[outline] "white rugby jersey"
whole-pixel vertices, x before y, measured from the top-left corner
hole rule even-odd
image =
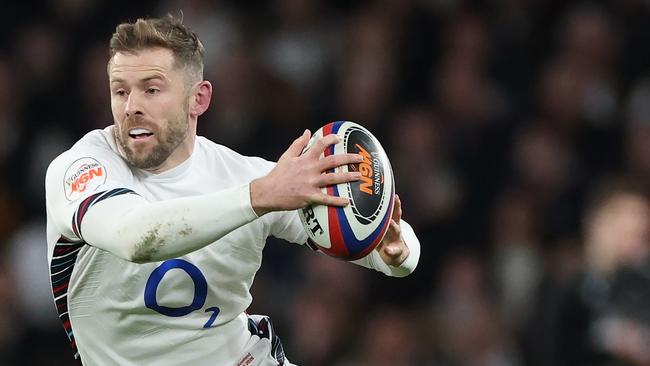
[[[78,230],[84,215],[97,202],[121,194],[138,194],[150,201],[205,194],[244,184],[268,172],[274,164],[259,158],[245,157],[199,136],[190,159],[173,169],[156,175],[131,167],[122,159],[115,143],[111,126],[103,130],[92,131],[50,165],[46,184],[48,256],[54,297],[62,322],[74,348],[86,365],[228,365],[234,361],[250,336],[244,312],[251,302],[250,288],[255,274],[261,265],[262,253],[266,238],[271,235],[296,243],[304,243],[307,237],[295,212],[271,213],[235,230],[215,243],[177,259],[143,264],[132,263],[80,241]]]
[[[159,174],[154,174],[129,166],[118,151],[111,126],[103,130],[92,131],[51,163],[47,173],[46,188],[48,257],[55,303],[73,349],[85,365],[204,365],[217,366],[234,364],[241,355],[241,350],[250,338],[245,311],[251,302],[250,286],[261,264],[263,247],[268,236],[274,236],[295,243],[304,244],[307,238],[296,211],[274,212],[257,219],[250,205],[247,183],[267,173],[275,164],[259,158],[247,157],[198,136],[191,157],[177,167]],[[238,214],[248,217],[249,223],[237,228],[213,243],[179,258],[144,264],[132,263],[83,241],[81,229],[83,218],[99,202],[123,195],[136,194],[151,202],[211,193],[245,185],[246,190],[225,198],[240,201]],[[390,274],[384,263],[370,255],[357,263]],[[417,252],[407,259],[413,269],[419,257],[419,244],[413,234]]]

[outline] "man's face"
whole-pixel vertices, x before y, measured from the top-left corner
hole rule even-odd
[[[189,134],[189,104],[183,69],[174,67],[174,58],[171,50],[160,48],[141,50],[135,54],[116,53],[109,64],[109,76],[112,112],[115,124],[115,137],[123,150],[129,163],[137,168],[146,169],[155,169],[164,163]]]

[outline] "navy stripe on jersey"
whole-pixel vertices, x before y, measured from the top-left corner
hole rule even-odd
[[[72,229],[74,233],[78,238],[82,238],[81,231],[81,225],[83,218],[88,211],[89,208],[96,203],[108,198],[128,193],[137,194],[131,190],[126,188],[111,189],[113,190],[99,192],[92,195],[83,200],[79,205],[73,216],[72,221]]]
[[[258,321],[249,316],[248,321],[248,328],[251,333],[260,337],[261,338],[268,338],[272,345],[271,354],[278,362],[279,366],[283,366],[285,363],[285,355],[281,341],[275,332],[271,319],[267,316],[259,316]]]
[[[67,298],[69,281],[79,252],[85,243],[82,241],[74,241],[63,236],[61,236],[55,245],[53,257],[51,262],[50,271],[52,290],[58,314],[70,342],[71,347],[74,353],[74,357],[79,361],[79,355],[72,329],[69,316]]]

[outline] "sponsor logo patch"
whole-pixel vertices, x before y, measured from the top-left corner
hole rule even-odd
[[[68,200],[73,201],[81,197],[85,192],[91,192],[106,182],[106,169],[96,160],[92,158],[86,157],[85,158],[81,158],[72,163],[64,175],[64,188],[66,197]]]

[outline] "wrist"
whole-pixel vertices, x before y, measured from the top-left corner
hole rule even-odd
[[[256,215],[260,217],[267,213],[272,211],[270,207],[265,203],[266,191],[264,185],[263,178],[258,178],[250,182],[249,186],[251,206]]]

